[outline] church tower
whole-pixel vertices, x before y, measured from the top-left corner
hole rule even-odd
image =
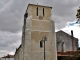
[[[51,11],[52,7],[45,6],[39,5],[29,4],[27,8],[26,12],[24,16],[24,20],[23,33],[22,45],[23,47],[23,60],[44,60],[44,57],[45,59],[46,60],[57,60],[57,56],[56,43],[55,29],[54,22],[55,21],[51,20],[51,14],[52,12]],[[45,41],[45,57],[44,56],[44,42],[43,44],[44,40],[42,43],[41,41],[45,39],[45,37],[47,41]]]

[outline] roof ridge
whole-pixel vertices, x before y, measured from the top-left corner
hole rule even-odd
[[[71,37],[71,35],[66,32],[62,31],[64,30],[60,30],[55,33],[62,32]],[[79,38],[77,38],[73,36],[73,38],[77,39]]]

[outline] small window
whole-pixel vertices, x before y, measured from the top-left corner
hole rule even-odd
[[[38,6],[36,9],[36,14],[38,17]]]
[[[25,13],[24,16],[26,19],[28,17],[28,13]]]
[[[43,17],[44,15],[44,7],[43,9]]]
[[[40,48],[42,48],[42,41],[40,41]]]

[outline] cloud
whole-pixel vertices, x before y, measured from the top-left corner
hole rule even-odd
[[[1,15],[0,20],[0,28],[1,26],[0,30],[4,31],[8,31],[15,32],[21,31],[21,30],[23,23],[24,18],[23,17],[25,12],[27,8],[27,5],[30,3],[38,4],[36,3],[43,5],[47,5],[48,7],[48,5],[53,7],[52,12],[53,10],[53,15],[52,13],[53,17],[52,15],[54,22],[55,20],[56,25],[56,29],[59,29],[65,27],[67,22],[71,21],[75,21],[76,19],[76,9],[74,8],[78,8],[80,4],[79,3],[80,1],[78,0],[73,0],[75,1],[69,0],[39,0],[41,1],[37,0],[34,1],[30,0],[16,0],[18,1],[14,0],[6,0],[8,1],[3,0],[1,1],[2,5],[2,7],[4,3],[4,7],[0,9],[1,10],[2,10],[0,13],[0,17]]]
[[[3,2],[5,4],[4,7],[0,9],[0,30],[5,31],[7,31],[14,32],[14,33],[22,30],[22,27],[24,19],[23,16],[24,18],[24,14],[27,8],[27,5],[33,0],[16,0],[18,1],[14,0],[9,0],[5,3],[5,0],[4,0],[0,2]],[[36,5],[39,0],[36,0],[31,3],[36,3]],[[40,3],[40,2],[39,1],[39,3]]]
[[[76,21],[77,19],[76,20],[76,15],[77,11],[75,11],[79,8],[80,4],[79,5],[80,1],[80,0],[73,0],[75,1],[71,0],[54,0],[52,1],[46,0],[47,2],[48,3],[43,2],[47,5],[53,6],[52,7],[54,8],[52,10],[53,14],[52,12],[53,17],[52,15],[54,22],[55,20],[56,25],[56,29],[58,29],[58,30],[65,27],[66,26],[68,22]],[[49,3],[50,3],[51,4],[49,4]]]
[[[7,31],[3,32],[5,31],[0,31],[0,54],[3,53],[5,55],[10,53],[11,52],[15,53],[14,52],[17,47],[18,49],[19,44],[20,46],[21,40],[21,35],[22,37],[21,33],[22,34],[21,32],[16,33],[6,32]],[[6,53],[5,54],[5,52],[6,52]]]

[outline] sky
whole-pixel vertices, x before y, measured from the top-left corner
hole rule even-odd
[[[55,30],[57,31],[62,30],[69,34],[70,34],[70,31],[73,30],[74,34],[75,37],[79,39],[80,39],[79,35],[80,33],[80,28],[79,24],[74,23],[77,21],[76,15],[78,7],[79,9],[80,4],[80,0],[33,0],[35,1],[31,0],[0,0],[0,57],[1,57],[8,54],[14,54],[15,51],[21,43],[22,35],[22,29],[23,23],[24,17],[23,19],[24,15],[24,14],[26,10],[29,3],[33,4],[37,4],[37,2],[39,6],[40,5],[51,6],[52,8],[52,18],[55,23]]]

